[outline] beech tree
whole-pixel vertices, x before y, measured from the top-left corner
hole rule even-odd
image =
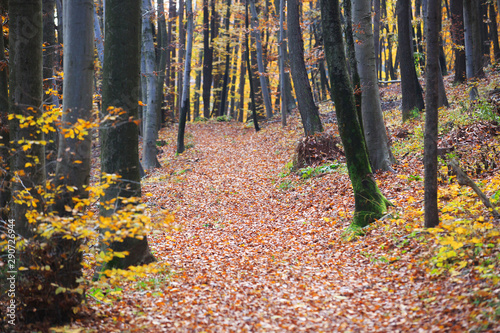
[[[425,227],[436,227],[439,223],[437,193],[438,189],[437,176],[438,163],[437,158],[438,122],[438,82],[440,73],[439,60],[439,23],[441,11],[441,5],[439,0],[429,0],[427,16],[427,62],[426,71],[427,75],[426,82],[426,114],[425,125],[424,148],[424,168],[425,175],[424,186],[425,210],[424,217]]]
[[[480,78],[484,77],[483,64],[483,50],[481,40],[480,22],[480,17],[476,0],[463,0],[464,27],[465,43],[466,65],[467,79],[476,78]]]
[[[142,57],[143,57],[145,73],[142,74],[146,82],[146,89],[144,98],[147,105],[142,107],[146,110],[143,115],[143,120],[145,124],[144,129],[143,152],[143,165],[145,169],[150,170],[160,166],[157,157],[157,152],[156,143],[158,135],[158,121],[159,119],[157,114],[158,110],[157,104],[161,102],[158,99],[159,95],[157,91],[158,86],[156,72],[156,57],[153,38],[153,24],[152,20],[154,16],[154,11],[150,0],[142,0]],[[144,96],[144,88],[143,93]]]
[[[188,22],[187,33],[187,45],[185,61],[184,74],[184,85],[182,93],[180,116],[178,133],[177,146],[177,153],[183,153],[185,149],[184,142],[184,135],[187,115],[190,110],[189,88],[191,65],[192,52],[193,32],[194,28],[193,17],[193,13],[192,9],[191,0],[186,0],[186,9]]]
[[[453,42],[455,46],[454,49],[455,62],[454,65],[455,70],[455,74],[454,83],[461,83],[465,82],[466,78],[466,58],[464,50],[464,35],[463,12],[463,0],[451,0],[450,3],[451,20],[452,24],[451,30]]]
[[[342,30],[340,20],[340,9],[338,0],[321,0],[321,16],[322,20],[325,55],[327,62],[332,86],[331,91],[335,104],[339,131],[346,156],[348,170],[354,192],[355,202],[355,211],[352,226],[357,227],[363,227],[381,217],[390,203],[381,193],[373,177],[367,150],[364,140],[361,125],[361,120],[357,115],[353,89],[350,82],[344,50],[344,42],[342,38]]]
[[[138,124],[132,120],[137,119],[140,65],[140,46],[141,6],[138,1],[130,0],[106,0],[105,27],[105,39],[103,77],[102,115],[106,116],[111,111],[118,109],[122,112],[116,121],[108,121],[103,124],[99,134],[101,142],[101,172],[108,174],[117,174],[121,176],[117,183],[107,188],[101,201],[102,205],[115,199],[115,209],[120,209],[121,201],[116,198],[140,197],[141,193],[139,156],[138,151]],[[110,244],[113,251],[126,251],[130,253],[124,258],[115,258],[108,263],[108,267],[124,268],[133,265],[152,262],[154,258],[150,252],[146,237],[139,239],[129,237],[122,242]],[[109,216],[115,210],[102,206],[101,211],[102,216]]]
[[[418,80],[416,71],[412,43],[412,32],[411,17],[410,13],[411,9],[411,5],[410,0],[398,0],[397,5],[398,39],[400,60],[401,72],[402,109],[402,118],[404,122],[414,115],[410,112],[414,110],[422,111],[424,108],[424,102],[422,93],[422,89]]]
[[[42,27],[42,0],[10,0],[8,4],[9,8],[9,67],[10,71],[9,80],[9,112],[13,117],[9,125],[11,145],[14,153],[11,159],[11,171],[16,172],[24,169],[13,177],[12,186],[12,192],[15,199],[25,188],[30,189],[31,200],[40,200],[36,192],[36,185],[42,184],[45,179],[45,150],[42,144],[43,132],[34,130],[32,126],[21,128],[19,117],[31,117],[36,122],[42,115],[43,92]],[[15,227],[17,233],[24,237],[30,237],[34,234],[26,218],[27,204],[14,201],[11,208],[12,217],[16,222]],[[21,148],[28,141],[34,141],[26,150]]]
[[[371,164],[373,170],[391,170],[391,166],[395,161],[390,149],[381,108],[380,97],[375,61],[371,15],[371,4],[370,0],[353,0],[352,13],[353,26],[357,27],[354,36],[357,41],[355,47],[357,62],[357,66],[361,82],[363,127]]]
[[[313,135],[318,132],[323,132],[323,127],[319,115],[319,111],[314,101],[306,69],[304,57],[304,49],[300,25],[299,12],[299,2],[296,0],[288,0],[287,13],[287,21],[289,44],[291,72],[297,98],[299,110],[304,128],[305,136]]]
[[[89,184],[91,156],[91,144],[92,132],[78,136],[69,136],[70,132],[83,121],[90,122],[93,105],[94,55],[94,42],[93,21],[94,17],[93,4],[92,0],[65,0],[63,4],[66,42],[64,44],[64,71],[65,75],[63,91],[63,114],[61,120],[61,132],[60,130],[56,175],[55,179],[58,184],[65,185],[56,199],[55,210],[60,214],[67,214],[65,206],[74,207],[73,197],[81,198],[86,196],[84,187]],[[73,187],[73,191],[68,191],[67,186]]]

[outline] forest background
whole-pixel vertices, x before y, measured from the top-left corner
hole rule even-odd
[[[3,29],[0,82],[2,190],[0,197],[3,224],[2,281],[10,281],[2,292],[1,326],[7,330],[109,330],[176,329],[243,330],[345,329],[378,330],[410,329],[495,331],[499,316],[498,261],[500,180],[498,176],[499,90],[498,1],[445,0],[245,1],[86,1],[10,1],[1,1]],[[370,292],[391,294],[383,312]],[[370,270],[373,281],[353,273],[353,269]],[[272,291],[277,282],[287,290],[276,299]],[[244,178],[242,188],[231,187],[226,180]],[[223,273],[212,263],[228,259]],[[260,204],[241,205],[249,197]],[[355,307],[367,303],[370,310]]]

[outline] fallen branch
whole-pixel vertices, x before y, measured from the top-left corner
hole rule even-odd
[[[459,184],[463,186],[468,186],[472,188],[476,193],[487,208],[490,208],[493,215],[495,219],[500,219],[500,215],[495,209],[488,198],[479,188],[475,183],[460,167],[458,163],[455,159],[448,160],[448,164],[453,170],[456,174],[457,179]]]

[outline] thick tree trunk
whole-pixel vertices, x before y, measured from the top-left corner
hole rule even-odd
[[[0,218],[7,222],[8,218],[8,202],[10,201],[11,195],[9,184],[11,176],[6,171],[8,168],[10,154],[9,153],[9,146],[10,136],[8,119],[9,107],[8,84],[8,76],[9,66],[5,54],[4,38],[0,38],[0,120],[0,144],[2,147],[0,150],[0,167],[3,169],[0,173]],[[5,15],[7,14],[7,1],[2,1],[0,4],[0,14]]]
[[[94,51],[94,33],[92,29],[94,17],[93,0],[65,0],[63,5],[65,22],[64,28],[66,39],[64,46],[64,65],[65,81],[63,89],[63,113],[61,121],[61,132],[59,136],[59,146],[55,181],[62,187],[62,193],[56,199],[54,209],[61,215],[66,214],[65,206],[74,207],[73,198],[82,198],[86,196],[85,186],[89,184],[91,157],[91,145],[92,133],[90,129],[86,135],[82,133],[71,138],[70,132],[81,120],[90,122],[93,108]],[[77,189],[71,191],[67,191],[67,185]]]
[[[106,189],[102,199],[101,214],[109,217],[115,210],[121,208],[121,198],[141,197],[140,168],[138,150],[138,125],[128,119],[137,119],[139,86],[140,62],[140,45],[141,7],[139,1],[129,0],[106,0],[107,6],[105,21],[105,43],[103,73],[103,117],[114,108],[120,108],[123,113],[114,123],[108,122],[103,124],[100,131],[101,149],[101,172],[108,174],[117,174],[121,176],[118,182]],[[128,251],[129,255],[124,258],[115,258],[108,264],[108,268],[125,268],[131,265],[153,262],[154,258],[149,251],[147,239],[126,238],[123,242],[110,244],[114,251]],[[113,208],[103,206],[109,200],[116,200]]]
[[[381,217],[386,210],[389,203],[381,193],[373,177],[371,168],[360,122],[361,122],[357,115],[354,96],[347,69],[340,20],[340,10],[338,0],[321,0],[321,12],[324,35],[325,56],[327,60],[332,86],[331,92],[336,106],[336,111],[340,134],[346,156],[348,170],[355,196],[355,210],[353,222],[353,226],[362,227]]]
[[[419,112],[424,109],[424,102],[422,93],[422,89],[418,80],[412,48],[411,31],[412,27],[410,19],[410,15],[411,5],[410,0],[398,0],[397,5],[398,38],[399,52],[400,56],[401,76],[402,104],[402,116],[403,122],[414,116],[412,111],[416,110]]]
[[[352,85],[354,92],[357,114],[360,121],[360,125],[363,130],[362,115],[362,111],[361,107],[362,103],[361,84],[357,66],[354,37],[353,33],[352,20],[352,11],[351,0],[344,0],[344,5],[345,19],[346,23],[344,32],[346,41],[346,50],[348,61],[348,69],[350,69],[351,79]]]
[[[425,227],[434,227],[439,224],[437,194],[438,187],[437,180],[437,169],[438,165],[437,156],[438,124],[438,84],[440,71],[439,64],[439,19],[441,6],[439,0],[429,0],[429,6],[427,16],[427,53],[428,51],[426,74],[426,115],[425,126],[424,149],[424,158],[425,178],[424,183],[425,191],[424,195],[425,199],[425,211],[424,215],[425,223]]]
[[[376,72],[378,76],[381,71],[381,66],[380,43],[380,9],[381,3],[380,5],[380,0],[373,0],[374,18],[373,17],[374,47],[375,58],[376,68]]]
[[[352,9],[353,25],[357,27],[354,37],[358,41],[355,46],[357,62],[357,66],[360,77],[362,93],[362,105],[363,127],[372,167],[375,170],[392,170],[391,166],[395,161],[390,149],[381,108],[378,81],[376,73],[375,62],[372,27],[371,22],[371,9],[370,0],[354,0],[354,5]]]
[[[304,50],[299,15],[299,4],[297,0],[288,0],[287,13],[287,22],[289,43],[290,59],[290,64],[292,73],[292,77],[297,97],[299,110],[304,128],[305,136],[313,135],[318,132],[323,132],[323,127],[320,118],[318,108],[314,102],[305,64],[304,57]]]
[[[463,13],[463,0],[451,0],[450,8],[452,25],[451,30],[454,45],[455,65],[454,63],[455,70],[455,74],[454,83],[461,83],[465,82],[466,78],[466,58],[464,50],[464,36]]]
[[[145,68],[145,72],[141,74],[146,80],[147,91],[146,110],[143,120],[145,124],[144,130],[143,149],[143,167],[147,170],[151,170],[160,166],[157,156],[156,142],[158,137],[158,127],[157,104],[159,104],[157,90],[156,59],[154,45],[152,27],[152,20],[154,13],[150,0],[142,0],[142,56],[144,60]]]
[[[11,114],[15,116],[32,117],[35,122],[41,117],[43,100],[42,93],[43,89],[42,34],[42,0],[9,0],[9,59],[10,73],[9,77],[10,105],[9,109]],[[12,180],[12,192],[14,199],[26,188],[31,189],[31,195],[39,200],[35,187],[43,183],[45,176],[45,156],[44,147],[40,142],[43,138],[43,133],[32,126],[25,128],[20,128],[19,119],[14,117],[10,123],[10,136],[12,147],[16,152],[11,158],[11,171],[25,170]],[[24,237],[31,237],[33,233],[25,215],[28,208],[26,204],[14,202],[11,209],[12,217],[15,221],[15,228],[17,233]],[[29,149],[25,150],[21,147],[25,144],[19,142],[28,141],[35,141]],[[32,166],[26,166],[28,162]]]
[[[481,36],[479,16],[476,0],[463,0],[464,23],[465,39],[466,67],[467,75],[467,79],[476,78],[480,78],[484,77],[483,64],[483,50],[481,40]]]
[[[263,52],[257,13],[255,5],[255,0],[250,0],[250,5],[252,17],[252,27],[254,38],[256,42],[257,62],[259,73],[259,77],[262,94],[263,99],[266,113],[266,118],[270,118],[273,116],[272,107],[268,86],[265,74],[264,62],[263,57]]]
[[[187,115],[190,110],[189,94],[189,90],[190,76],[191,66],[192,46],[194,25],[193,22],[193,14],[192,9],[191,0],[186,0],[186,9],[188,22],[187,33],[187,42],[185,63],[184,72],[184,83],[180,115],[178,134],[177,147],[177,153],[179,154],[183,153],[185,149],[184,140],[184,135]]]

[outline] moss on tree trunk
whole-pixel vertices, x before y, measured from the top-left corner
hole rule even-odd
[[[344,50],[344,43],[342,37],[342,30],[340,22],[340,10],[338,0],[321,0],[321,8],[325,54],[328,65],[332,87],[332,94],[335,104],[339,130],[346,157],[348,170],[354,192],[355,202],[355,210],[352,225],[356,227],[363,227],[381,217],[390,203],[381,193],[373,177],[367,150],[361,126],[361,121],[357,115],[354,95],[347,68]]]

